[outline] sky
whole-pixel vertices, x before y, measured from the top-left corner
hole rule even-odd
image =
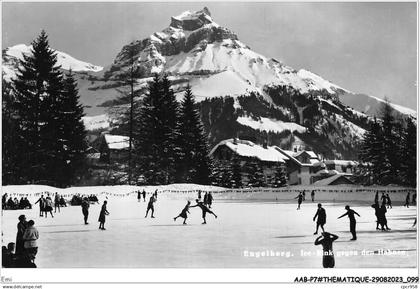
[[[394,103],[416,109],[417,81],[417,12],[416,2],[384,2],[380,3],[340,2],[314,2],[308,3],[268,2],[156,2],[152,3],[116,2],[3,2],[2,13],[2,48],[22,43],[29,44],[39,33],[42,28],[46,30],[53,48],[67,53],[80,60],[103,66],[110,65],[122,47],[132,41],[144,38],[169,26],[171,16],[175,16],[186,10],[199,10],[206,6],[210,11],[215,22],[234,31],[240,40],[256,52],[270,58],[274,58],[296,69],[305,68],[342,87],[357,93],[364,93],[382,98],[386,97]]]

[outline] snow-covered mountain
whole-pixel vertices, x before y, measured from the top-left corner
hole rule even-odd
[[[14,46],[6,48],[3,52],[3,61],[2,66],[5,79],[14,79],[16,70],[19,60],[23,60],[23,55],[30,55],[31,53],[32,45],[19,44]],[[104,67],[94,65],[86,62],[81,61],[71,56],[66,53],[59,51],[55,51],[57,55],[57,64],[61,66],[62,69],[66,70],[70,70],[77,72],[97,72],[101,71]]]
[[[342,88],[309,71],[302,69],[297,71],[272,58],[268,58],[256,52],[240,41],[235,33],[214,22],[208,9],[204,9],[196,12],[187,11],[177,16],[171,18],[170,26],[159,32],[154,33],[145,39],[133,42],[123,47],[122,51],[118,54],[110,70],[115,77],[124,73],[130,65],[130,51],[135,51],[136,64],[144,68],[146,75],[163,72],[169,73],[175,77],[188,76],[196,96],[201,97],[210,97],[224,95],[240,95],[253,91],[262,93],[265,85],[284,85],[291,86],[302,92],[308,92],[312,90],[325,90],[330,93],[345,92]]]

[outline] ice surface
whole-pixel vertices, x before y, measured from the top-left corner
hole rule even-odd
[[[191,208],[186,227],[182,225],[182,220],[173,221],[173,217],[180,213],[187,200],[194,201],[196,193],[161,193],[158,197],[155,207],[155,219],[144,218],[147,202],[137,202],[136,194],[116,196],[108,196],[108,210],[110,214],[105,222],[106,231],[99,231],[97,221],[101,205],[95,204],[90,207],[89,225],[83,225],[83,217],[80,207],[65,207],[52,218],[39,218],[37,205],[32,210],[16,211],[3,211],[2,225],[3,245],[15,240],[17,219],[20,214],[25,214],[28,219],[33,219],[40,233],[39,248],[36,263],[41,268],[86,267],[241,267],[318,268],[322,267],[322,257],[314,255],[301,257],[301,250],[309,251],[315,254],[321,247],[313,245],[315,225],[312,218],[316,211],[316,204],[307,200],[302,204],[302,209],[297,211],[293,193],[287,195],[287,200],[277,201],[273,198],[259,201],[241,199],[240,194],[214,194],[215,200],[212,210],[219,216],[216,220],[212,215],[207,216],[207,225],[202,225],[201,212],[200,208]],[[376,231],[374,211],[370,206],[370,202],[351,202],[352,208],[362,216],[357,219],[358,241],[350,241],[349,222],[347,218],[337,219],[344,211],[345,203],[328,201],[322,202],[327,214],[326,229],[340,237],[334,244],[337,268],[370,267],[416,267],[416,228],[411,228],[416,214],[416,207],[403,208],[399,198],[387,215],[391,231],[387,232]],[[244,257],[244,250],[259,251],[289,252],[294,256],[286,257],[262,257],[258,258]],[[380,249],[402,250],[406,255],[400,256],[373,255],[361,256],[363,250],[375,251]],[[98,193],[99,187],[90,190],[86,187],[77,189],[82,194]],[[358,256],[342,256],[344,252],[356,251]],[[100,204],[105,200],[105,195],[99,195]]]

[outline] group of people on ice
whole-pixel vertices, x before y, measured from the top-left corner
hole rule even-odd
[[[2,197],[2,209],[5,210],[12,210],[31,209],[32,207],[32,205],[27,198],[28,197],[21,197],[19,201],[15,196],[14,200],[11,196],[8,200],[7,197],[7,193],[4,193]]]
[[[9,268],[36,268],[35,259],[38,252],[38,248],[37,241],[39,237],[39,233],[36,227],[34,226],[35,222],[32,220],[27,221],[25,215],[20,215],[18,219],[17,230],[16,243],[10,242],[7,247],[2,245],[2,267]]]

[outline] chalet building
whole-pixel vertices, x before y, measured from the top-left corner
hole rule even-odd
[[[236,139],[230,139],[224,140],[219,143],[210,151],[209,155],[213,157],[214,159],[222,161],[231,161],[235,156],[239,159],[241,167],[245,170],[249,162],[257,162],[263,169],[264,176],[266,182],[275,175],[276,169],[278,169],[279,165],[286,165],[286,161],[288,161],[288,157],[277,150],[279,149],[275,146],[259,145],[247,140],[242,140],[234,138]],[[248,181],[246,174],[242,174],[242,180],[244,184]]]
[[[233,139],[227,139],[219,143],[211,150],[210,155],[215,159],[229,161],[235,156],[239,158],[242,167],[246,168],[248,162],[253,161],[257,161],[263,169],[266,180],[273,176],[279,164],[284,165],[289,185],[312,185],[324,179],[334,185],[342,183],[348,184],[352,183],[349,177],[354,173],[357,163],[353,161],[343,160],[322,160],[320,156],[313,151],[307,150],[300,151],[296,150],[284,150],[276,146],[259,145],[247,140]],[[244,175],[243,181],[247,182]]]
[[[108,134],[103,134],[101,137],[99,146],[100,156],[100,160],[103,162],[112,164],[115,163],[120,163],[128,158],[129,146],[129,136],[114,135]]]

